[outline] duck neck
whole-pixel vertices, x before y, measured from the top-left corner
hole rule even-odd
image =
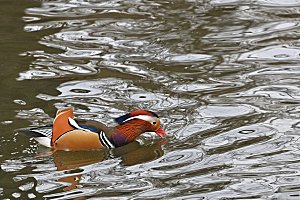
[[[139,119],[133,119],[115,127],[115,131],[114,132],[110,137],[110,139],[116,147],[119,147],[127,144],[133,141],[140,135],[145,132],[150,131],[150,127],[151,127],[149,123]]]

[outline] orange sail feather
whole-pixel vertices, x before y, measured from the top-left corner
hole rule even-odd
[[[68,108],[62,110],[58,110],[55,118],[53,122],[53,129],[52,131],[53,133],[51,141],[51,146],[54,146],[55,141],[65,133],[75,129],[75,128],[71,126],[68,122],[69,120],[67,119],[71,118],[74,119],[73,109],[72,107],[68,107]]]

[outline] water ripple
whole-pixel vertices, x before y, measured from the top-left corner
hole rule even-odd
[[[217,152],[225,150],[232,148],[239,148],[244,146],[245,145],[249,145],[249,143],[256,143],[262,140],[262,141],[269,138],[271,136],[276,133],[276,132],[277,131],[270,127],[263,125],[254,125],[250,126],[247,126],[238,128],[218,135],[210,138],[203,141],[203,148],[211,152]]]
[[[204,38],[207,39],[212,40],[210,39],[217,40],[225,40],[223,39],[237,40],[254,37],[257,39],[259,39],[255,37],[260,37],[272,34],[280,33],[281,35],[283,31],[292,31],[292,29],[297,29],[300,25],[298,22],[295,22],[283,21],[281,22],[270,22],[266,23],[256,24],[255,27],[251,27],[245,30],[245,27],[242,27],[238,30],[233,30],[227,31],[225,30],[219,33],[211,34],[205,36]]]
[[[39,94],[38,97],[44,100],[49,100],[58,99],[63,100],[67,103],[75,104],[79,104],[88,106],[91,112],[98,112],[101,106],[119,104],[121,108],[129,102],[135,102],[135,107],[147,108],[153,110],[160,110],[166,108],[170,109],[171,108],[179,106],[185,106],[195,103],[195,101],[177,97],[169,97],[163,94],[158,92],[156,93],[148,92],[139,87],[134,85],[131,81],[127,81],[116,79],[108,78],[106,79],[95,80],[85,81],[77,81],[67,82],[63,84],[56,89],[61,93],[58,97],[44,94]],[[115,90],[116,87],[119,90]]]
[[[299,98],[299,88],[298,86],[286,85],[271,85],[267,86],[261,86],[253,88],[247,91],[242,92],[237,96],[257,96],[268,97],[274,99],[279,99],[294,100],[298,100]]]
[[[299,60],[300,56],[299,58],[300,51],[299,48],[287,46],[288,45],[281,45],[279,46],[275,45],[277,46],[270,46],[265,48],[259,49],[261,50],[256,50],[241,54],[238,58],[239,61],[248,61],[253,60],[272,61],[276,61],[295,60]]]
[[[200,116],[205,117],[203,118],[216,117],[228,117],[241,116],[253,113],[257,110],[258,112],[259,110],[258,109],[252,106],[248,105],[238,105],[234,106],[230,105],[221,105],[213,106],[215,105],[212,105],[208,106],[198,109]]]
[[[15,35],[24,42],[6,41],[9,48],[4,48],[8,56],[15,49],[21,60],[9,58],[3,60],[3,70],[3,74],[14,74],[3,79],[3,112],[1,146],[5,151],[0,155],[4,184],[0,185],[0,196],[4,198],[71,199],[77,198],[106,199],[277,199],[299,199],[299,131],[300,127],[299,112],[299,33],[300,5],[298,0],[258,0],[254,1],[226,0],[197,1],[187,0],[178,2],[164,1],[114,0],[110,1],[84,0],[45,0],[28,5],[26,9],[8,14],[23,13],[24,32]],[[56,109],[73,106],[77,117],[98,120],[111,126],[114,118],[135,109],[147,109],[157,112],[168,135],[168,140],[160,140],[147,132],[128,146],[109,151],[89,152],[57,152],[53,154],[31,140],[27,142],[21,135],[10,133],[19,126],[39,126],[51,123]],[[1,32],[3,36],[9,35],[6,30],[19,30],[8,21]],[[11,66],[11,60],[21,68]],[[27,38],[30,45],[24,46]],[[11,69],[16,73],[4,71]]]
[[[203,152],[199,150],[195,149],[191,149],[189,150],[174,151],[166,154],[166,155],[161,158],[148,163],[137,165],[139,166],[133,166],[128,168],[132,173],[136,173],[138,172],[142,175],[140,176],[149,177],[157,177],[157,178],[177,176],[179,174],[183,174],[193,170],[195,169],[189,167],[192,163],[196,162],[200,162],[203,156]]]
[[[282,6],[287,7],[291,6],[291,7],[295,6],[299,6],[300,5],[300,1],[296,0],[288,0],[283,2],[279,0],[256,0],[258,1],[251,2],[251,4],[263,6]],[[218,0],[214,0],[210,2],[217,5],[237,5],[244,1],[238,0],[230,0],[222,1]],[[248,4],[247,2],[246,4]]]

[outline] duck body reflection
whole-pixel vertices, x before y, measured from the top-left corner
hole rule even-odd
[[[62,178],[60,178],[56,181],[61,182],[67,183],[70,185],[64,188],[65,191],[75,189],[80,182],[81,177],[85,174],[81,168],[82,167],[98,163],[111,158],[115,158],[120,159],[120,164],[125,166],[129,166],[143,163],[151,161],[159,158],[165,154],[162,148],[162,144],[167,140],[157,140],[155,143],[142,145],[137,141],[132,142],[124,146],[110,150],[111,149],[104,149],[97,151],[56,151],[52,154],[54,161],[54,163],[58,171],[64,171],[66,175],[70,174],[69,176],[65,176]]]

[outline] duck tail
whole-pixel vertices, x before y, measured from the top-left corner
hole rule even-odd
[[[46,126],[30,128],[22,128],[17,130],[17,132],[22,134],[28,137],[36,138],[37,137],[46,137],[51,138],[52,136],[52,125],[46,125]]]
[[[44,146],[49,147],[51,147],[52,128],[52,125],[46,125],[46,126],[30,128],[26,128],[18,129],[18,131],[17,132],[28,137],[33,138],[37,141]]]

